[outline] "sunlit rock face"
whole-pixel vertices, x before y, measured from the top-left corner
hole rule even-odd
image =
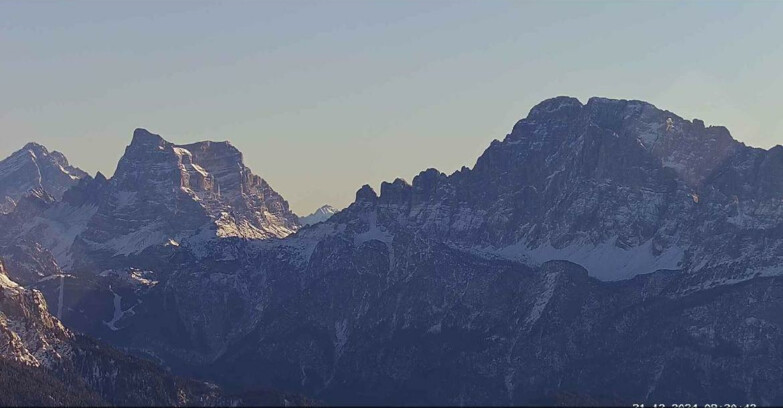
[[[7,245],[20,238],[39,243],[52,252],[61,268],[71,270],[77,265],[84,270],[103,269],[109,258],[135,256],[151,248],[177,247],[182,241],[201,241],[229,237],[252,239],[282,238],[297,230],[300,224],[297,216],[289,210],[288,203],[263,180],[244,165],[242,154],[228,142],[203,142],[179,146],[168,142],[159,136],[137,128],[112,178],[107,180],[100,172],[94,177],[84,176],[59,198],[43,190],[33,190],[33,195],[18,201],[27,203],[20,210],[0,220],[6,227],[4,234]]]
[[[56,151],[50,151],[43,146],[36,143],[29,143],[21,149],[0,162],[0,213],[8,213],[14,209],[18,200],[23,196],[35,190],[42,190],[59,199],[67,189],[75,185],[82,178],[87,175],[84,171],[70,165],[64,155]]]
[[[107,191],[99,197],[98,210],[83,238],[93,242],[110,242],[118,252],[132,253],[153,244],[164,243],[170,240],[178,241],[200,233],[223,237],[231,236],[260,239],[285,237],[299,227],[298,218],[289,210],[287,202],[261,178],[253,174],[243,163],[242,154],[227,142],[203,142],[182,146],[171,144],[159,136],[137,128],[132,141],[118,165],[115,174],[109,181]]]
[[[28,290],[14,282],[8,277],[4,262],[0,259],[0,341],[0,358],[36,367],[43,366],[52,369],[62,368],[63,361],[72,357],[72,347],[70,343],[73,339],[73,335],[56,319],[48,312],[47,305],[41,292]]]

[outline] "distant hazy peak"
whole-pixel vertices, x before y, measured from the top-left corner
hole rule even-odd
[[[327,220],[338,211],[338,210],[330,205],[324,205],[319,208],[309,215],[304,217],[300,217],[300,221],[302,225],[310,225],[325,221]]]
[[[336,212],[337,210],[332,206],[327,204],[320,207],[312,214],[310,215],[323,214],[332,214]]]

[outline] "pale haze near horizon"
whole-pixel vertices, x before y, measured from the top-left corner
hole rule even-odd
[[[436,1],[408,2],[152,2],[16,2],[0,1],[0,157],[5,157],[31,140],[64,153],[73,164],[93,174],[100,171],[110,176],[137,126],[177,143],[228,139],[244,153],[245,163],[287,199],[295,212],[304,216],[323,204],[346,207],[360,186],[401,177],[409,180],[430,166],[449,174],[462,166],[471,166],[493,139],[501,139],[538,101],[558,95],[572,95],[584,102],[591,96],[645,100],[688,119],[701,118],[709,125],[725,125],[738,140],[764,149],[780,143],[783,127],[779,98],[783,93],[782,4],[770,2],[458,2]]]

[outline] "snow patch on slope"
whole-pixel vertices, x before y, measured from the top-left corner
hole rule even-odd
[[[119,270],[113,269],[102,271],[98,276],[105,277],[113,277],[133,287],[138,287],[149,288],[158,284],[158,281],[154,279],[154,271],[142,270],[134,268],[129,268],[127,269]]]
[[[371,212],[368,218],[369,227],[367,231],[357,234],[354,238],[354,244],[357,246],[365,242],[372,240],[377,240],[390,245],[393,239],[393,235],[381,227],[377,225],[377,212]]]
[[[654,254],[652,238],[639,246],[624,249],[617,246],[617,237],[596,245],[587,243],[576,242],[561,248],[556,248],[549,242],[534,248],[530,248],[522,241],[490,252],[507,259],[519,261],[536,266],[552,260],[565,260],[578,264],[586,269],[589,275],[603,281],[613,281],[629,279],[637,275],[649,273],[659,270],[677,270],[681,269],[684,254],[684,250],[676,246],[667,248],[657,255]]]
[[[131,233],[107,241],[104,246],[114,251],[115,255],[127,255],[136,254],[151,246],[167,242],[170,237],[163,233],[164,226],[160,223],[153,223],[146,225],[140,229]]]
[[[123,311],[122,308],[122,297],[118,294],[110,287],[111,292],[113,295],[113,302],[114,310],[112,319],[109,321],[102,321],[109,329],[113,331],[117,331],[121,329],[116,326],[116,323],[127,315],[135,315],[135,311],[133,309],[142,302],[139,299],[137,304]]]

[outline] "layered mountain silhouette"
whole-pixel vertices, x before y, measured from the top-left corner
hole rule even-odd
[[[621,404],[655,400],[664,403],[704,400],[782,404],[783,397],[776,380],[783,375],[781,312],[783,308],[783,148],[756,149],[735,141],[726,129],[683,118],[645,102],[592,98],[586,103],[560,96],[537,104],[502,141],[494,140],[473,166],[448,175],[428,168],[409,183],[401,179],[381,184],[379,195],[369,185],[360,188],[352,205],[319,223],[294,216],[284,199],[244,166],[241,154],[228,143],[173,144],[139,128],[112,178],[86,176],[59,197],[43,188],[15,201],[14,210],[0,218],[0,255],[8,258],[8,275],[41,290],[67,326],[163,364],[179,374],[208,379],[228,389],[274,388],[309,395],[334,404],[459,404],[478,405],[578,403]]]

